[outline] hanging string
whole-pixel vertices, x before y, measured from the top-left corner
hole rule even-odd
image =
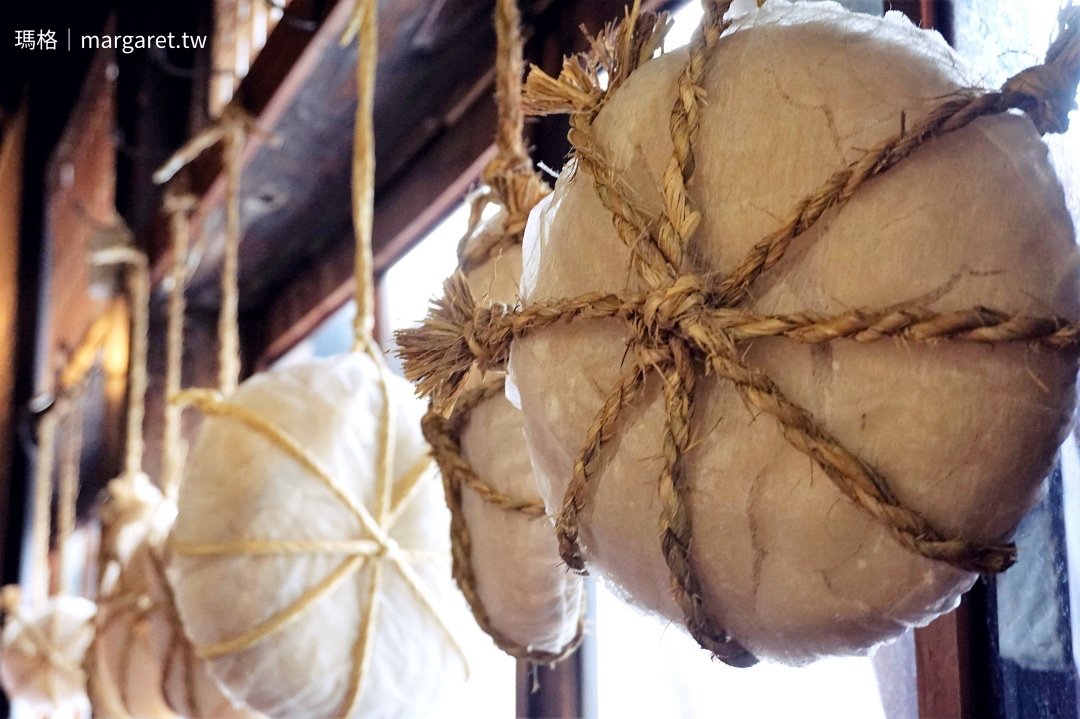
[[[496,74],[496,94],[498,117],[495,140],[497,153],[483,170],[483,181],[488,189],[474,196],[468,229],[458,245],[458,269],[465,278],[473,270],[497,261],[504,251],[520,247],[529,213],[551,190],[534,168],[524,142],[524,114],[522,98],[523,49],[517,0],[497,0],[495,15],[497,41]],[[485,482],[474,470],[463,453],[461,439],[475,407],[504,394],[505,377],[500,373],[488,373],[479,386],[471,387],[454,406],[452,417],[446,418],[430,408],[421,426],[442,473],[446,500],[452,515],[450,528],[453,577],[464,595],[477,622],[502,651],[537,664],[553,664],[574,653],[583,638],[585,613],[584,594],[578,612],[578,625],[574,637],[554,651],[520,644],[500,630],[494,623],[480,592],[472,559],[473,538],[464,513],[463,496],[466,490],[493,506],[528,517],[544,517],[546,508],[537,495],[522,497],[506,495]],[[500,206],[499,221],[482,228],[482,209],[490,202]]]
[[[234,391],[239,381],[240,369],[238,315],[238,257],[240,238],[240,186],[242,167],[242,153],[246,138],[246,129],[243,122],[227,122],[224,138],[224,164],[226,187],[226,213],[225,240],[221,281],[222,302],[219,315],[219,389],[226,397]]]
[[[226,107],[217,123],[209,127],[180,148],[152,177],[157,184],[166,182],[203,152],[220,142],[224,145],[223,161],[225,184],[225,230],[221,284],[222,296],[218,327],[218,358],[219,366],[218,389],[226,397],[234,391],[238,383],[241,365],[239,351],[238,310],[238,257],[241,231],[240,194],[243,151],[249,134],[260,134],[273,144],[275,138],[259,131],[253,118],[237,105],[231,104]]]
[[[375,154],[374,135],[374,100],[378,47],[377,0],[356,0],[353,16],[342,40],[347,42],[358,33],[357,65],[355,73],[357,100],[355,119],[352,173],[352,205],[355,240],[354,295],[356,310],[354,321],[354,351],[362,351],[371,357],[378,373],[382,410],[379,422],[375,519],[378,528],[386,527],[392,512],[391,502],[394,476],[393,460],[396,440],[396,416],[388,385],[388,372],[383,355],[374,340],[374,268],[372,244],[374,215]],[[353,651],[353,668],[350,679],[350,698],[347,715],[351,716],[357,709],[364,692],[364,683],[371,663],[380,603],[380,592],[384,574],[384,562],[376,562],[372,567],[366,607]],[[439,617],[435,605],[428,605],[432,612]]]
[[[31,550],[31,606],[38,606],[45,602],[49,595],[49,553],[51,526],[52,479],[55,456],[55,447],[59,420],[57,400],[40,416],[37,435],[38,449],[34,482],[34,502],[30,544]]]
[[[525,147],[523,136],[524,124],[524,115],[521,98],[523,66],[523,47],[520,28],[520,14],[516,0],[498,0],[496,6],[495,21],[498,44],[496,64],[496,95],[498,111],[498,125],[496,134],[497,158],[488,164],[485,170],[485,177],[510,170],[522,168],[529,172],[533,171],[532,161]]]
[[[76,519],[76,506],[78,491],[81,453],[83,444],[83,413],[80,395],[71,403],[64,420],[64,445],[59,477],[57,508],[57,534],[58,568],[60,580],[60,593],[67,595],[73,594],[66,571],[69,553],[69,541],[74,532]]]
[[[128,289],[131,308],[131,326],[125,456],[124,474],[131,477],[142,473],[142,458],[144,449],[143,426],[147,385],[147,348],[149,324],[149,299],[150,283],[148,261],[144,253],[133,246],[119,246],[96,251],[91,256],[92,265],[124,264],[128,266]]]
[[[356,315],[354,319],[354,338],[356,347],[368,349],[373,345],[374,312],[373,261],[372,244],[375,164],[374,129],[373,115],[374,107],[375,73],[377,61],[377,23],[375,2],[371,0],[357,0],[352,20],[343,42],[351,39],[352,35],[359,31],[359,40],[356,75],[357,103],[355,119],[352,176],[352,202],[354,233],[356,238],[355,257],[355,280],[354,297],[356,305]],[[376,348],[373,354],[382,355]]]
[[[170,193],[165,198],[165,209],[169,217],[173,257],[167,319],[167,347],[165,381],[165,395],[167,400],[178,395],[182,387],[182,368],[185,303],[185,290],[187,275],[188,240],[190,231],[189,216],[195,205],[195,198],[191,194]],[[163,460],[162,489],[165,496],[173,500],[177,498],[182,471],[182,407],[171,401],[167,401],[165,407],[163,438]]]

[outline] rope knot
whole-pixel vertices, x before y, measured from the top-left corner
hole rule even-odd
[[[642,306],[642,319],[644,326],[654,333],[672,330],[682,321],[691,315],[697,314],[704,306],[705,298],[701,281],[694,275],[681,275],[669,286],[659,289],[647,295]]]
[[[1044,64],[1025,69],[1008,80],[1002,88],[1007,92],[1015,92],[1031,99],[1032,105],[1026,109],[1026,113],[1041,134],[1054,133],[1063,133],[1069,128],[1069,113],[1077,108],[1076,97],[1078,78],[1076,67],[1067,67],[1056,64]]]
[[[1058,20],[1059,32],[1047,52],[1045,63],[1024,70],[1008,80],[1003,87],[1004,92],[1013,92],[1030,98],[1033,102],[1032,106],[1023,108],[1041,134],[1062,133],[1068,129],[1070,112],[1077,108],[1076,100],[1077,88],[1080,83],[1080,6],[1070,5],[1061,10]]]
[[[401,557],[402,551],[398,542],[392,538],[386,537],[380,544],[378,549],[375,554],[375,559],[396,560]]]
[[[480,370],[501,369],[507,357],[508,338],[505,326],[505,319],[509,312],[507,305],[495,303],[489,306],[477,308],[472,318],[464,324],[462,334],[476,365]]]

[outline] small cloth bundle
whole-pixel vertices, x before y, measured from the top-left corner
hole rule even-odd
[[[169,719],[175,715],[165,701],[161,691],[163,664],[155,652],[150,636],[150,620],[153,604],[144,591],[143,567],[134,564],[133,557],[150,542],[161,545],[176,513],[145,475],[141,474],[111,480],[100,514],[102,523],[101,580],[96,634],[87,659],[90,671],[89,692],[95,712],[99,715],[118,718]]]
[[[209,393],[187,392],[187,401],[208,416],[189,458],[179,497],[169,574],[183,622],[199,653],[208,658],[211,672],[231,698],[276,719],[323,719],[426,716],[446,688],[464,679],[464,662],[444,614],[444,604],[461,605],[450,578],[447,513],[437,477],[420,434],[418,406],[405,383],[387,376],[367,352],[278,369],[249,379],[224,401]]]
[[[103,555],[112,561],[103,566],[102,594],[98,601],[97,632],[89,654],[90,696],[96,714],[114,719],[133,717],[140,719],[168,719],[179,716],[206,719],[239,719],[259,717],[258,713],[233,705],[222,693],[208,673],[205,660],[198,656],[183,630],[164,573],[167,549],[166,538],[175,518],[175,507],[142,475],[133,482],[121,477],[109,484],[109,497],[101,511],[104,532]]]
[[[4,589],[4,603],[7,619],[0,641],[0,678],[8,698],[23,700],[42,713],[80,710],[87,705],[86,674],[83,669],[84,658],[94,636],[94,620],[96,605],[87,599],[71,596],[54,596],[37,607],[23,610],[18,607],[17,589],[9,587]]]

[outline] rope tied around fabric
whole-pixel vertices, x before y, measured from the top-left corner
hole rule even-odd
[[[263,622],[235,637],[195,648],[199,655],[211,659],[240,651],[255,645],[287,627],[322,597],[368,566],[371,572],[371,578],[361,620],[361,630],[356,647],[352,683],[347,694],[349,704],[342,716],[353,716],[363,691],[363,680],[370,665],[383,574],[387,565],[396,569],[414,597],[432,616],[467,665],[466,656],[436,598],[410,563],[412,559],[422,555],[400,547],[390,533],[409,505],[418,495],[423,483],[431,479],[431,457],[422,456],[398,479],[403,488],[400,500],[378,518],[349,492],[321,461],[276,424],[209,390],[187,390],[172,398],[176,403],[197,408],[206,416],[224,418],[246,426],[309,472],[315,479],[328,488],[357,521],[366,536],[353,540],[320,539],[297,542],[286,540],[250,540],[228,543],[203,544],[172,541],[171,549],[180,556],[244,556],[274,554],[320,553],[344,556],[342,563],[326,577],[303,592],[298,598]]]
[[[485,188],[474,195],[469,225],[458,246],[458,277],[467,285],[464,274],[497,261],[506,250],[521,246],[528,215],[552,190],[535,169],[524,142],[524,111],[522,100],[523,50],[519,11],[516,0],[497,0],[495,11],[495,24],[497,39],[496,74],[496,95],[498,118],[495,141],[496,153],[481,175]],[[500,371],[486,373],[465,368],[457,381],[463,389],[471,378],[474,385],[456,404],[452,418],[433,404],[422,421],[422,430],[442,474],[446,501],[451,513],[450,532],[454,579],[468,602],[477,623],[505,653],[540,664],[554,664],[575,652],[584,635],[584,604],[580,609],[576,635],[564,646],[553,652],[519,644],[496,627],[480,594],[472,558],[472,535],[464,515],[462,493],[468,490],[493,507],[538,521],[546,516],[543,502],[536,498],[513,497],[497,490],[475,472],[463,453],[462,436],[475,407],[504,393],[505,375]],[[470,319],[470,329],[462,335],[473,357],[483,356],[488,343],[482,322],[490,326],[493,318],[503,316],[497,304]],[[482,210],[491,202],[500,209],[489,225],[482,222]]]
[[[0,607],[8,621],[16,622],[22,629],[24,637],[45,659],[50,670],[54,670],[64,675],[74,684],[80,684],[85,678],[83,668],[66,657],[58,643],[56,620],[50,621],[48,630],[42,631],[32,621],[28,620],[22,609],[22,598],[18,587],[14,585],[7,585],[0,590]],[[46,687],[51,699],[55,704],[57,692],[54,679],[51,674],[46,677]]]
[[[895,338],[931,343],[946,340],[984,343],[1023,342],[1056,350],[1077,351],[1080,325],[1058,317],[1024,317],[980,306],[941,314],[928,308],[929,298],[914,298],[888,308],[860,308],[833,315],[806,313],[771,316],[751,312],[742,307],[756,278],[779,262],[794,239],[806,232],[830,209],[841,208],[867,180],[888,170],[924,144],[982,117],[1014,110],[1023,110],[1041,132],[1064,131],[1080,77],[1080,9],[1070,6],[1059,17],[1060,29],[1044,64],[1017,74],[998,92],[962,91],[940,103],[912,128],[882,142],[836,173],[789,212],[779,229],[756,244],[746,258],[718,283],[707,285],[684,268],[683,254],[700,221],[686,188],[694,169],[693,154],[705,62],[724,32],[729,2],[706,2],[704,23],[692,39],[669,126],[673,148],[660,191],[664,211],[656,219],[639,209],[592,132],[591,124],[610,93],[637,65],[617,48],[656,48],[667,20],[637,13],[637,3],[623,24],[608,28],[593,40],[591,53],[566,60],[557,80],[534,68],[526,86],[526,107],[535,114],[569,113],[576,168],[591,175],[596,194],[609,213],[618,236],[631,251],[631,268],[647,289],[641,292],[596,294],[538,302],[522,308],[478,308],[462,276],[451,277],[424,326],[397,333],[407,376],[443,415],[451,411],[472,368],[504,369],[513,340],[546,326],[591,319],[622,318],[633,332],[621,377],[596,416],[578,456],[556,525],[562,555],[570,568],[584,572],[585,562],[578,541],[578,522],[600,464],[601,449],[617,435],[623,411],[638,400],[647,377],[654,372],[663,378],[663,465],[658,482],[661,510],[658,531],[671,578],[671,588],[691,635],[722,662],[745,667],[757,660],[709,618],[690,556],[692,532],[683,459],[689,448],[696,380],[703,372],[733,383],[751,414],[771,416],[790,445],[812,459],[849,500],[880,522],[903,547],[968,572],[998,573],[1015,562],[1016,546],[987,544],[944,535],[920,514],[901,505],[877,470],[851,453],[805,410],[789,400],[767,375],[743,362],[737,344],[757,337],[782,336],[797,342],[815,343],[847,338],[863,343]],[[610,76],[608,89],[602,88],[601,68]]]

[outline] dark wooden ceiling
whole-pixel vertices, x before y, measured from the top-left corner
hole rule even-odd
[[[242,227],[240,280],[242,319],[254,358],[278,354],[346,298],[351,275],[350,158],[355,98],[354,80],[355,44],[338,44],[352,4],[344,0],[315,7],[309,0],[294,0],[292,11],[317,18],[314,32],[281,22],[238,90],[240,101],[278,142],[253,138],[246,153],[241,191]],[[380,2],[380,41],[375,113],[377,172],[375,244],[378,271],[458,201],[476,177],[492,141],[495,125],[493,0],[393,0]],[[555,69],[565,52],[583,49],[582,24],[593,30],[622,13],[623,3],[612,0],[534,1],[521,3],[530,59]],[[195,309],[216,308],[224,220],[223,183],[211,159],[193,173],[192,182],[204,195],[194,223],[204,252],[189,285],[189,304]],[[160,269],[168,254],[160,233],[148,243]],[[558,158],[565,152],[558,129]]]

